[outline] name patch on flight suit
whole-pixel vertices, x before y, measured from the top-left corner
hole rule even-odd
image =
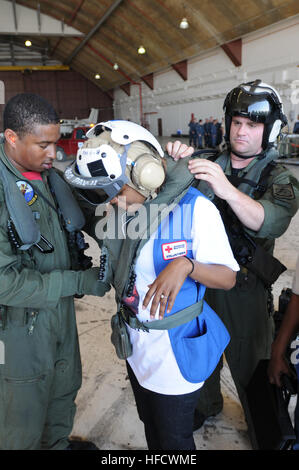
[[[276,199],[289,200],[295,199],[295,196],[292,184],[290,183],[288,184],[273,184],[273,195]]]
[[[24,196],[26,201],[29,206],[33,204],[36,200],[37,198],[37,194],[35,194],[33,189],[31,185],[27,182],[21,180],[16,182],[17,185]]]
[[[184,256],[187,254],[187,241],[185,240],[180,240],[182,241],[178,241],[167,243],[162,244],[162,252],[163,258],[165,261],[179,257]]]

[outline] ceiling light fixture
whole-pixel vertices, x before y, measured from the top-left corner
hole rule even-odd
[[[95,74],[95,79],[97,79],[97,80],[101,78],[100,74]]]
[[[143,45],[140,45],[138,49],[138,53],[141,54],[145,54],[146,51]]]
[[[179,26],[182,29],[187,29],[189,26],[187,18],[182,18],[182,19]]]
[[[113,68],[114,70],[118,70],[119,66],[117,63],[114,63]]]
[[[25,46],[28,47],[29,47],[33,44],[32,43],[30,40],[26,40],[25,42]]]

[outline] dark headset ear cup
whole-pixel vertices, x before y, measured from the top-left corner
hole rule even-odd
[[[132,166],[131,173],[131,179],[134,185],[142,189],[146,189],[152,191],[157,189],[161,186],[164,181],[165,177],[165,171],[163,166],[162,161],[154,157],[150,154],[142,154],[134,161]]]

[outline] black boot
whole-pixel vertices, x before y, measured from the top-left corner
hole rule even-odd
[[[193,427],[193,431],[195,431],[201,428],[201,427],[204,423],[207,418],[206,416],[196,409],[195,408],[194,416]]]
[[[207,419],[210,417],[214,417],[219,413],[222,411],[222,407],[220,410],[215,413],[208,416],[205,415],[197,409],[195,409],[194,414],[193,428],[193,432],[201,428],[205,421]]]

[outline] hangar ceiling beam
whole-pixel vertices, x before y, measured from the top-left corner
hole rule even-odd
[[[220,45],[222,46],[221,47],[233,63],[237,67],[242,65],[242,39],[238,39],[225,44]]]
[[[101,26],[109,17],[117,7],[121,4],[123,0],[116,0],[110,7],[102,17],[98,23],[94,26],[81,42],[69,56],[65,61],[66,64],[70,64],[73,59],[80,51],[98,30]]]
[[[145,75],[141,77],[141,78],[152,91],[154,88],[154,74],[152,73]]]
[[[178,73],[181,78],[185,81],[188,79],[187,66],[187,60],[184,60],[180,62],[175,64],[172,64],[172,68]]]
[[[83,36],[83,33],[72,27],[62,24],[63,23],[45,14],[40,13],[40,7],[35,10],[16,3],[15,0],[8,1],[6,0],[0,0],[0,9],[1,13],[0,18],[0,34],[13,35],[25,35],[70,36]]]
[[[13,15],[15,28],[16,32],[18,29],[17,19],[16,8],[16,4],[15,0],[12,0],[13,11]]]

